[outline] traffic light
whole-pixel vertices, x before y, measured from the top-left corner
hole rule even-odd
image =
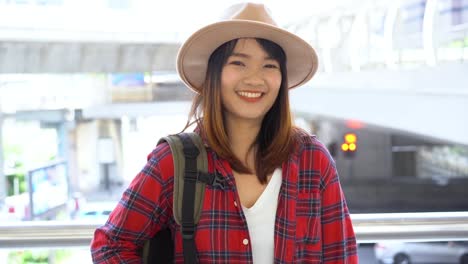
[[[354,133],[346,133],[343,138],[344,138],[344,141],[341,146],[341,149],[344,154],[344,156],[348,158],[352,158],[354,157],[356,152],[357,152],[357,135]]]

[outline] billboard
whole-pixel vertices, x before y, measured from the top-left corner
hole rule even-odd
[[[31,170],[28,173],[29,187],[30,199],[31,219],[40,216],[49,212],[49,211],[66,204],[68,200],[68,185],[67,164],[64,162],[58,162]]]

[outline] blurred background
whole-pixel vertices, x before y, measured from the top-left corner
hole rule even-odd
[[[180,44],[194,30],[217,19],[225,7],[238,1],[220,0],[179,1],[113,0],[0,0],[0,222],[52,220],[77,221],[89,219],[104,222],[125,188],[142,167],[160,137],[181,131],[185,123],[193,94],[182,84],[175,70],[175,58]],[[286,1],[264,0],[281,26],[307,40],[318,52],[320,64],[318,74],[304,87],[290,91],[296,124],[316,135],[327,146],[335,160],[351,213],[451,212],[468,210],[468,0],[374,0]],[[88,249],[24,250],[0,250],[0,263],[83,263],[83,256],[88,256]],[[408,263],[395,258],[401,250],[380,258],[391,245],[361,244],[361,263],[375,263],[379,260],[391,263]],[[457,245],[438,242],[424,244],[423,253],[434,252],[437,246],[456,250],[453,263],[464,263],[461,257],[468,253],[467,244]],[[444,253],[441,263],[452,263],[451,253]],[[408,259],[418,258],[405,253]]]

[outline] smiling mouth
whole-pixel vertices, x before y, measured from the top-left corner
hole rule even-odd
[[[264,94],[260,92],[247,92],[239,91],[241,92],[237,92],[240,96],[248,98],[253,98],[251,99],[259,98]]]

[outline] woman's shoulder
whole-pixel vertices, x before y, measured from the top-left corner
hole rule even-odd
[[[156,162],[157,161],[170,157],[172,153],[171,152],[170,146],[167,142],[163,141],[161,141],[154,146],[152,151],[148,154],[148,161],[153,160]]]
[[[173,158],[170,146],[167,142],[161,142],[156,145],[153,149],[147,156],[147,167],[150,167],[152,171],[157,171],[160,177],[165,178],[172,177],[174,168],[173,162]]]
[[[298,142],[299,146],[307,148],[314,147],[320,147],[318,148],[324,147],[323,143],[318,140],[317,136],[308,132],[301,128],[295,128],[294,133],[295,133],[295,137]]]
[[[296,128],[295,131],[296,138],[298,142],[299,148],[299,152],[301,155],[314,153],[312,155],[316,157],[319,156],[328,160],[333,160],[329,152],[324,144],[318,139],[316,135],[310,133],[300,128]]]
[[[162,178],[169,178],[173,177],[174,171],[174,155],[171,150],[171,145],[172,148],[177,147],[182,147],[182,144],[176,143],[170,144],[165,140],[170,140],[167,138],[162,138],[155,147],[152,151],[147,157],[148,165],[149,165],[157,169],[161,175]],[[175,157],[176,161],[183,158],[182,150],[176,152],[181,156]],[[207,154],[210,153],[207,147]]]

